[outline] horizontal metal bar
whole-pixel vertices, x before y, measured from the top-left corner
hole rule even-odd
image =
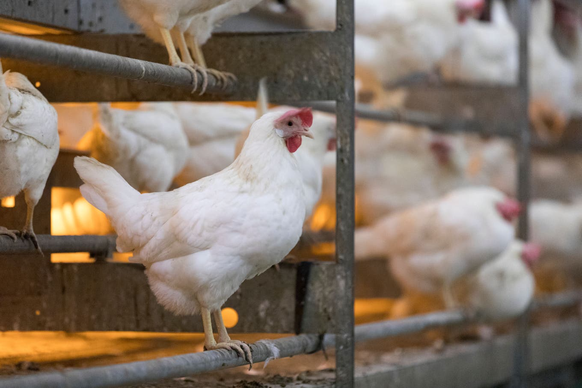
[[[146,361],[99,367],[47,373],[10,378],[0,379],[0,388],[17,387],[45,388],[68,387],[99,388],[114,387],[184,376],[244,365],[246,363],[233,351],[219,350],[168,357]],[[399,320],[381,322],[356,326],[354,339],[358,342],[416,332],[430,328],[454,325],[469,322],[468,317],[460,311],[449,311],[416,316]],[[275,340],[263,340],[251,345],[254,362],[261,362],[271,358],[281,358],[316,352],[322,348],[333,348],[335,344],[335,335],[327,334],[323,336],[312,334],[303,334]],[[580,301],[582,295],[578,293],[565,293],[545,298],[543,303],[537,303],[535,308],[565,306],[571,305]]]
[[[103,236],[97,235],[63,236],[41,235],[37,235],[38,243],[44,253],[65,253],[88,252],[93,256],[97,256],[103,258],[110,257],[116,246],[116,235],[110,235]],[[17,239],[15,242],[10,238],[6,236],[0,236],[0,258],[2,255],[21,254],[29,254],[37,251],[30,240]]]
[[[23,73],[34,83],[40,83],[39,89],[50,102],[145,101],[256,101],[258,81],[267,76],[270,101],[274,103],[285,100],[301,101],[322,100],[333,100],[343,93],[343,83],[340,70],[343,59],[339,47],[344,44],[335,32],[310,32],[299,32],[216,34],[202,47],[208,67],[233,73],[239,78],[237,84],[230,95],[221,95],[191,93],[191,89],[166,86],[72,70],[68,68],[50,67],[18,59],[2,58],[3,68]],[[164,47],[141,35],[120,34],[116,35],[92,34],[81,34],[36,36],[39,40],[130,58],[161,64],[168,64],[168,54]],[[168,66],[159,65],[165,70]],[[185,78],[185,83],[189,82],[189,78]]]
[[[247,363],[233,351],[219,350],[212,350],[203,352],[162,358],[146,361],[100,367],[49,373],[5,379],[0,379],[0,388],[28,387],[43,388],[98,388],[123,386],[184,376],[244,365]],[[251,345],[254,362],[261,362],[271,358],[280,358],[316,352],[321,348],[321,338],[317,335],[301,335],[266,341],[259,341]]]
[[[512,132],[505,126],[496,128],[489,127],[477,120],[457,119],[444,119],[440,116],[436,114],[420,111],[400,109],[379,110],[365,104],[356,104],[356,116],[360,119],[366,119],[383,122],[398,122],[421,126],[426,126],[435,131],[448,133],[465,132],[476,133],[486,135],[493,135],[509,137],[513,136]],[[317,110],[330,113],[336,113],[335,102],[323,101],[307,103],[290,103],[290,105],[297,106],[309,106]]]
[[[4,57],[28,61],[35,63],[58,66],[98,74],[133,80],[142,81],[169,86],[174,86],[200,90],[202,86],[202,75],[198,72],[198,80],[194,85],[192,73],[185,69],[160,64],[66,45],[20,36],[0,33],[0,57]],[[206,92],[218,94],[231,93],[236,86],[229,82],[226,88],[221,88],[215,76],[209,73]]]

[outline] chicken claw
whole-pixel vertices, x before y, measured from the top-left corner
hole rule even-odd
[[[249,370],[252,369],[253,364],[252,353],[249,345],[245,342],[237,340],[229,340],[224,342],[219,342],[214,345],[210,346],[204,346],[205,350],[216,350],[220,349],[233,350],[241,357],[247,361],[250,365]]]
[[[8,236],[14,240],[12,241],[16,241],[17,239],[17,233],[19,233],[19,231],[15,231],[7,229],[6,227],[0,226],[0,235],[4,235]]]
[[[38,243],[38,241],[35,233],[31,230],[30,230],[25,229],[17,234],[24,240],[30,240],[33,244],[36,250],[43,256],[44,256],[44,254],[41,249]]]
[[[236,77],[231,73],[226,72],[222,72],[214,69],[207,69],[208,73],[213,75],[217,80],[218,85],[224,90],[227,86],[229,81],[231,82],[235,82],[236,81]]]
[[[179,62],[172,65],[173,67],[182,68],[188,70],[192,75],[193,76],[192,81],[193,86],[192,93],[196,91],[197,90],[198,80],[198,74],[197,70],[201,70],[196,66],[198,65],[191,65],[183,62]],[[203,82],[203,86],[202,90],[203,90],[201,94],[204,92],[205,88],[205,82]],[[203,80],[205,76],[203,72]]]

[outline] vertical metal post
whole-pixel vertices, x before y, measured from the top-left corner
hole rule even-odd
[[[336,336],[336,388],[352,388],[354,384],[354,247],[355,209],[354,134],[355,116],[354,95],[354,0],[337,0],[337,27],[334,35],[340,40],[343,53],[341,66],[344,85],[342,94],[337,99],[337,129],[338,141],[336,169],[336,209],[337,213],[336,232],[336,255],[337,259],[336,272],[336,301],[337,305],[335,318]]]
[[[518,237],[526,242],[529,237],[529,227],[528,223],[531,186],[531,158],[530,151],[531,135],[529,125],[529,72],[528,39],[530,15],[530,0],[517,0],[517,26],[519,38],[519,76],[518,80],[519,112],[519,125],[515,140],[518,159],[518,185],[517,196],[523,207],[518,226]],[[511,388],[523,388],[527,386],[529,363],[528,333],[529,325],[529,310],[520,317],[518,324],[518,330],[516,336],[514,354],[514,371],[511,384]]]

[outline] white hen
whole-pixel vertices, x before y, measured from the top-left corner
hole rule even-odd
[[[127,110],[111,108],[109,104],[100,104],[96,116],[96,122],[94,128],[84,136],[79,145],[80,148],[90,150],[92,157],[115,168],[128,182],[131,186],[140,191],[147,191],[151,192],[166,191],[170,186],[174,177],[181,171],[186,162],[188,150],[188,141],[178,117],[171,103],[144,103],[136,110]]]
[[[538,258],[541,250],[538,245],[516,240],[498,257],[480,267],[477,273],[462,280],[467,299],[466,306],[481,319],[488,321],[496,321],[514,318],[524,313],[532,301],[535,288],[535,280],[530,268]]]
[[[359,211],[365,224],[372,223],[390,212],[419,204],[427,200],[437,198],[450,191],[462,186],[465,182],[465,171],[468,157],[461,139],[432,133],[427,128],[417,128],[402,124],[391,124],[387,126],[370,126],[364,122],[359,124],[356,134],[356,176]]]
[[[23,74],[8,71],[2,75],[2,68],[0,63],[0,172],[0,198],[17,195],[23,190],[27,207],[27,213],[25,225],[19,233],[23,238],[30,239],[39,252],[40,250],[33,228],[33,219],[34,209],[42,195],[48,177],[58,155],[59,149],[59,137],[57,123],[57,113],[44,97],[29,81]],[[0,227],[0,235],[7,235],[16,240],[16,233],[4,227]]]
[[[490,22],[484,22],[472,19],[467,20],[461,27],[460,45],[447,54],[440,67],[441,73],[446,80],[474,83],[487,83],[513,85],[517,82],[518,54],[518,44],[517,33],[510,20],[505,6],[502,0],[493,0]]]
[[[549,200],[537,200],[532,203],[530,212],[531,232],[531,240],[541,245],[546,255],[553,261],[565,264],[582,264],[582,206],[579,204],[572,205]]]
[[[233,349],[252,363],[250,348],[239,341],[231,341],[222,320],[220,307],[238,288],[244,280],[255,277],[283,259],[299,240],[305,215],[305,205],[300,173],[293,153],[301,146],[302,136],[312,136],[309,130],[313,118],[310,109],[291,110],[284,114],[268,113],[254,123],[247,141],[239,157],[225,170],[170,192],[162,193],[140,194],[129,186],[115,170],[92,159],[79,157],[75,159],[75,167],[85,183],[81,188],[82,195],[91,203],[109,216],[118,234],[117,247],[119,251],[135,253],[131,260],[145,264],[151,288],[162,305],[176,314],[192,314],[201,312],[204,326],[206,349]],[[210,313],[213,313],[219,334],[218,343],[213,338]]]
[[[529,41],[529,51],[530,92],[532,100],[530,112],[533,127],[544,140],[549,140],[553,137],[559,137],[563,132],[568,120],[574,93],[574,73],[572,65],[559,51],[553,39],[552,34],[554,16],[553,7],[551,0],[539,0],[532,3],[532,20]]]
[[[450,287],[455,280],[477,268],[502,253],[514,239],[514,228],[511,222],[518,216],[520,209],[519,203],[492,188],[482,187],[475,187],[456,190],[441,198],[394,214],[383,219],[372,226],[358,229],[355,235],[355,256],[357,260],[379,257],[389,258],[390,269],[405,291],[409,290],[429,294],[443,290],[446,302],[449,307],[454,304],[450,292]]]
[[[234,160],[235,146],[241,133],[255,121],[255,109],[232,104],[220,103],[175,103],[174,105],[189,141],[189,148],[188,159],[183,170],[176,178],[176,182],[180,185],[184,185],[220,171],[228,166]]]

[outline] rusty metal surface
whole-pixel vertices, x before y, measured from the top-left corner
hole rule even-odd
[[[202,323],[199,316],[176,317],[158,304],[148,285],[143,266],[136,264],[127,264],[99,262],[95,263],[51,264],[38,255],[36,258],[25,258],[1,259],[2,271],[10,274],[0,287],[0,330],[129,331],[178,332],[202,332]],[[290,333],[294,332],[296,265],[281,263],[279,272],[272,268],[258,277],[243,283],[241,287],[223,306],[235,308],[239,315],[239,323],[230,332],[257,332]],[[318,290],[324,290],[329,287],[329,279],[324,270],[322,276],[316,269],[309,280],[310,294],[305,306],[310,313],[309,319],[304,321],[304,331],[315,333],[321,332],[329,320],[329,311],[319,310],[319,306],[332,304],[327,291],[318,295]],[[10,284],[11,279],[19,284]]]
[[[305,101],[314,100],[334,100],[342,91],[341,74],[342,52],[337,33],[327,32],[295,32],[291,33],[256,34],[216,34],[204,47],[204,54],[210,67],[234,73],[238,78],[237,87],[233,94],[217,96],[207,94],[200,96],[186,88],[178,88],[94,74],[52,66],[48,66],[12,59],[2,58],[3,68],[25,73],[32,82],[41,81],[40,91],[52,102],[133,101],[180,101],[195,100],[222,101],[226,100],[245,101],[255,100],[258,82],[263,76],[268,78],[270,100],[274,103],[285,100]],[[84,34],[78,35],[45,36],[41,38],[54,42],[145,61],[166,64],[168,59],[164,47],[153,43],[144,36],[132,35],[109,35]],[[168,72],[189,76],[188,71],[151,65]]]

